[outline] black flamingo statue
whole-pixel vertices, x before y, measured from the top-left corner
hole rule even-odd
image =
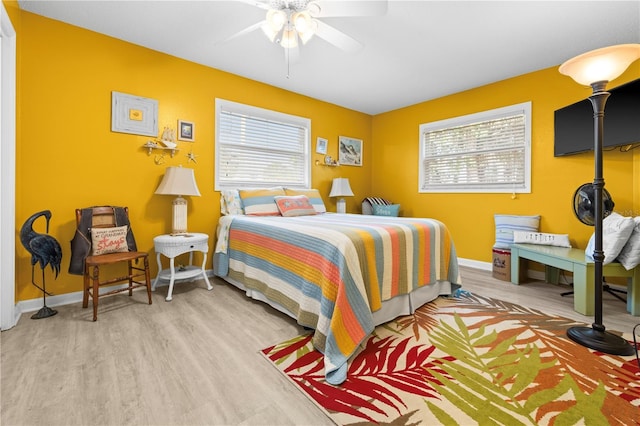
[[[61,247],[57,240],[49,235],[36,233],[33,229],[33,225],[34,221],[43,215],[46,219],[46,232],[49,233],[49,223],[52,214],[48,209],[34,214],[26,220],[21,229],[20,234],[20,238],[21,242],[27,251],[32,255],[31,259],[32,269],[32,284],[43,292],[43,307],[35,314],[30,317],[36,319],[46,318],[57,314],[57,311],[46,306],[46,295],[53,295],[46,291],[45,278],[45,267],[49,264],[57,279],[60,269],[62,257],[62,252]],[[42,271],[42,287],[35,283],[34,276],[35,263],[39,263]]]

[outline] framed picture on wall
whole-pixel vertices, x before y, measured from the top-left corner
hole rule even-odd
[[[341,136],[339,138],[339,156],[338,161],[340,165],[362,166],[362,160],[363,140],[353,138],[349,137]]]
[[[323,138],[318,137],[317,139],[316,148],[316,153],[326,155],[327,151],[328,140]]]
[[[194,123],[182,120],[178,120],[178,140],[185,141],[193,142],[195,139],[195,127]]]
[[[116,132],[157,137],[158,135],[158,101],[156,100],[113,91],[112,96],[111,131]]]

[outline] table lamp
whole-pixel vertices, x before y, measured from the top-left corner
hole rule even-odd
[[[332,197],[340,197],[337,202],[337,213],[346,213],[346,202],[343,197],[348,196],[354,196],[350,186],[348,178],[334,178],[329,196]]]
[[[167,167],[165,174],[160,184],[154,194],[169,195],[177,195],[173,202],[173,222],[171,235],[183,235],[187,233],[187,202],[182,195],[197,196],[201,195],[196,183],[193,169],[178,167]]]

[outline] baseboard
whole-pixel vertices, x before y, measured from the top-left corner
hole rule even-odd
[[[83,291],[76,291],[78,292],[67,293],[60,295],[47,296],[46,300],[47,306],[52,307],[67,305],[77,303],[81,303],[83,298]],[[15,323],[16,325],[22,313],[32,312],[37,311],[43,307],[43,298],[38,298],[36,299],[31,299],[18,302],[15,309],[16,315]],[[101,289],[101,293],[127,287],[127,283],[119,285]],[[165,280],[159,280],[158,284],[155,288],[168,286],[169,282]],[[176,280],[175,284],[194,281],[198,277],[180,280]],[[213,270],[207,270],[207,277],[213,277],[214,275]],[[133,291],[139,291],[143,288],[138,288]],[[155,279],[156,278],[152,278],[152,284]]]
[[[484,262],[470,259],[458,258],[458,265],[472,268],[490,272],[493,270],[493,266],[491,262]],[[544,271],[539,271],[527,269],[526,274],[527,277],[536,280],[545,281],[545,275]]]
[[[57,295],[47,297],[47,306],[52,307],[67,305],[82,302],[82,291],[76,292]],[[20,317],[23,313],[38,311],[43,305],[43,298],[39,298],[21,301],[16,304],[15,311],[15,324],[17,324]],[[485,271],[492,271],[492,263],[479,261],[470,259],[458,258],[459,265]],[[539,271],[527,270],[527,276],[537,280],[544,280],[544,272]],[[168,286],[168,281],[164,280],[159,280],[157,287]],[[103,291],[110,291],[117,288],[125,288],[126,284],[115,286],[108,289],[103,289]],[[176,280],[176,284],[183,282],[187,282],[194,281],[194,278],[182,280]],[[213,270],[207,270],[207,277],[214,277]]]
[[[490,262],[484,262],[470,259],[458,258],[458,265],[472,268],[487,271],[492,271],[492,263]]]

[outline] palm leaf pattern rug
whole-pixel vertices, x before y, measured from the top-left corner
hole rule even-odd
[[[312,348],[311,335],[304,335],[262,350],[263,355],[325,411],[337,425],[380,424],[407,425],[542,425],[640,425],[640,371],[635,357],[612,356],[593,351],[573,342],[566,337],[566,330],[576,322],[503,301],[467,294],[457,298],[440,298],[419,308],[414,315],[400,318],[378,327],[349,363],[347,380],[338,387],[325,382],[322,354]]]

